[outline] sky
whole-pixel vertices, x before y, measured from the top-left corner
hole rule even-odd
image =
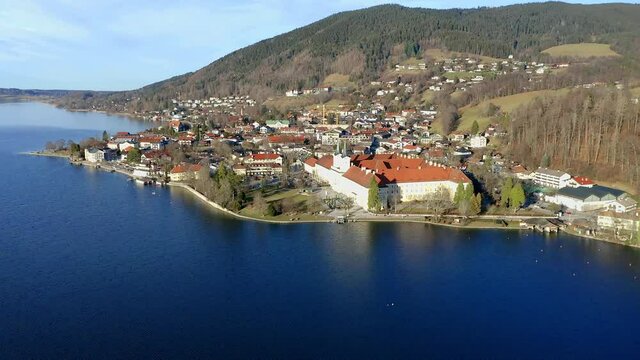
[[[0,88],[100,90],[128,90],[201,68],[232,51],[308,24],[340,11],[352,10],[392,2],[388,0],[192,0],[0,0]],[[480,1],[458,0],[398,0],[399,4],[412,7],[440,8],[508,5],[515,2],[506,0]]]

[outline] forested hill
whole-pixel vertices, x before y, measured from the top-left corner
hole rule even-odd
[[[136,91],[101,95],[86,93],[66,98],[64,105],[70,107],[88,107],[121,101],[128,98],[138,98],[134,110],[149,110],[154,107],[167,105],[169,100],[179,95],[184,98],[203,98],[216,95],[248,94],[259,99],[290,89],[317,86],[330,73],[346,74],[356,83],[373,79],[390,67],[395,55],[419,56],[425,48],[436,48],[495,57],[505,57],[511,54],[524,58],[536,58],[544,48],[566,43],[599,42],[611,44],[614,50],[624,55],[634,55],[640,48],[640,5],[622,4],[580,5],[552,2],[489,8],[440,10],[409,8],[396,5],[386,5],[335,14],[320,21],[233,52],[199,70],[150,85]]]

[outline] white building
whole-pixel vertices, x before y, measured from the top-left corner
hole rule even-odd
[[[105,152],[102,150],[94,148],[88,148],[84,150],[84,156],[86,160],[93,163],[102,162],[105,160]]]
[[[452,199],[460,182],[466,186],[471,186],[471,181],[459,169],[428,163],[424,159],[399,156],[392,154],[360,155],[351,157],[341,154],[335,154],[322,157],[316,161],[308,160],[305,164],[305,170],[319,179],[329,184],[333,190],[346,196],[353,198],[356,204],[367,210],[369,189],[373,180],[377,183],[379,190],[379,196],[384,207],[404,201],[423,200],[440,189],[446,189]]]
[[[633,231],[640,231],[640,214],[636,213],[624,214],[615,213],[608,211],[597,214],[597,223],[598,227],[603,228],[622,230]]]
[[[483,136],[477,135],[472,137],[469,141],[470,147],[473,148],[483,148],[487,146],[487,138]]]
[[[545,200],[552,203],[560,205],[566,208],[579,211],[612,210],[621,213],[632,211],[636,208],[637,203],[627,195],[624,191],[597,185],[590,187],[566,187],[559,190],[556,194],[545,196]]]
[[[203,167],[199,164],[187,164],[183,163],[177,165],[170,171],[169,176],[171,181],[177,181],[196,180],[198,179],[200,171]]]
[[[571,175],[567,173],[557,170],[550,169],[541,167],[537,169],[533,176],[533,182],[539,185],[552,188],[559,189],[566,187],[571,179]]]

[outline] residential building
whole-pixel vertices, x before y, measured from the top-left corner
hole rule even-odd
[[[288,120],[281,119],[277,120],[267,120],[266,122],[266,126],[270,128],[277,129],[285,128],[290,126],[290,121]]]
[[[640,213],[628,213],[622,214],[610,211],[606,211],[601,213],[597,217],[597,225],[601,228],[621,230],[632,231],[640,231]]]
[[[194,180],[198,179],[200,170],[203,168],[200,164],[190,164],[182,163],[175,166],[169,173],[169,177],[171,181],[179,181]]]
[[[105,161],[105,153],[103,150],[94,148],[88,148],[84,150],[84,156],[86,161],[94,163]]]
[[[487,145],[487,138],[484,136],[479,135],[475,135],[470,138],[469,143],[471,148],[485,148]]]
[[[560,189],[566,187],[572,176],[567,173],[562,171],[539,167],[536,171],[533,176],[533,182],[539,185],[547,187],[556,189]]]

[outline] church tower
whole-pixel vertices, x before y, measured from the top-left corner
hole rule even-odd
[[[333,166],[332,168],[336,171],[340,173],[345,173],[351,166],[351,161],[350,157],[347,153],[347,146],[346,142],[342,139],[338,139],[337,145],[336,147],[336,151],[333,157]]]

